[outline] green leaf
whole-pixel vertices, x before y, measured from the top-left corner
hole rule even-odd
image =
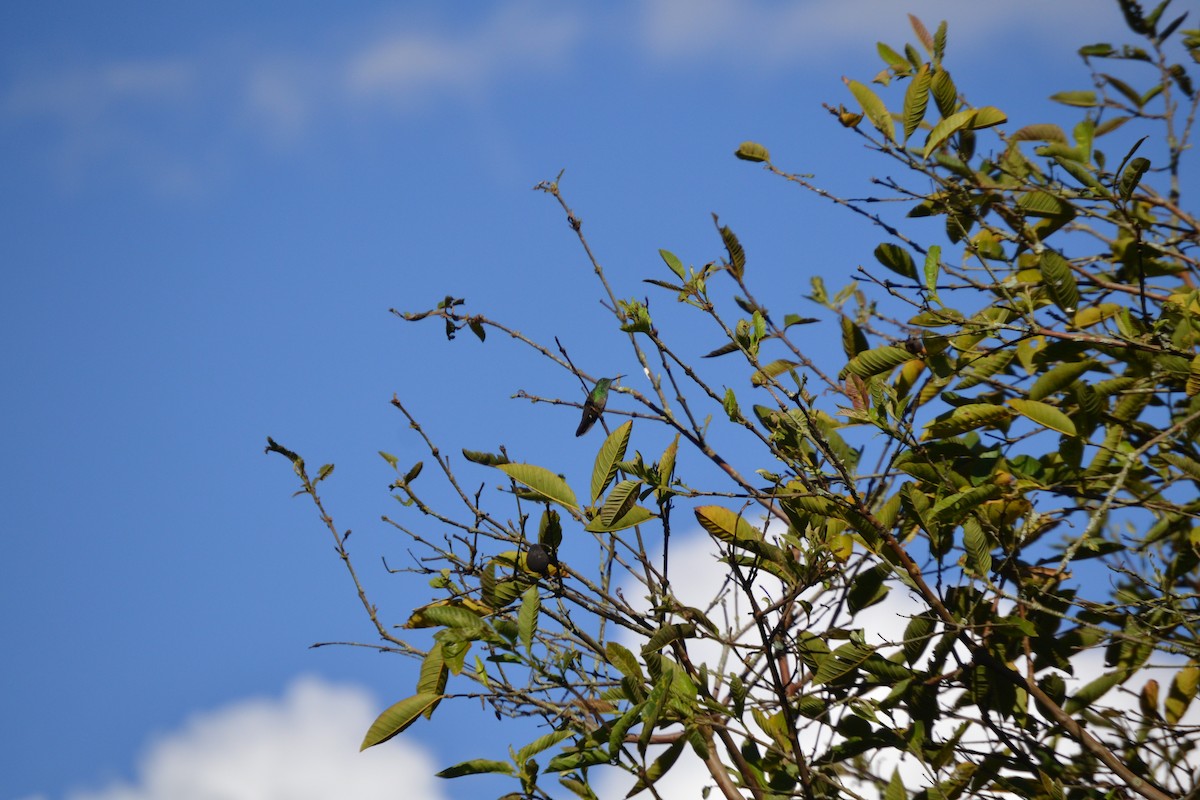
[[[720,506],[701,506],[693,510],[698,521],[707,532],[719,540],[729,543],[751,542],[760,542],[764,538],[762,532],[752,525],[739,514]]]
[[[910,665],[914,665],[916,661],[929,645],[930,638],[935,628],[935,620],[929,613],[914,616],[905,628],[903,642],[903,650],[906,662]]]
[[[1089,707],[1097,700],[1114,687],[1124,682],[1129,676],[1128,670],[1118,669],[1093,680],[1079,689],[1074,695],[1066,699],[1063,709],[1068,714],[1076,714]]]
[[[957,407],[947,414],[939,417],[926,425],[926,438],[938,439],[956,436],[981,427],[998,425],[1007,422],[1012,416],[1012,410],[1004,406],[986,403],[971,403]]]
[[[380,714],[370,727],[360,747],[360,751],[384,742],[401,733],[415,722],[430,707],[437,704],[441,699],[441,694],[419,693],[394,704]]]
[[[1072,206],[1061,198],[1047,191],[1038,190],[1022,194],[1017,201],[1017,207],[1028,216],[1049,218],[1066,217],[1073,216],[1075,212]]]
[[[627,648],[617,642],[609,641],[605,647],[605,654],[609,663],[615,667],[625,676],[634,680],[639,683],[644,683],[645,678],[637,657]]]
[[[576,734],[568,727],[564,727],[564,729],[553,731],[538,738],[521,748],[517,753],[516,762],[522,763],[554,746],[565,739]]]
[[[948,71],[939,66],[932,75],[930,88],[942,119],[954,114],[958,108],[958,94],[955,86]]]
[[[910,81],[905,96],[903,110],[904,136],[905,142],[919,126],[925,116],[928,103],[931,79],[931,74],[928,65],[923,64],[918,72]]]
[[[486,330],[480,320],[476,318],[468,319],[468,326],[481,342],[486,341]]]
[[[1069,91],[1061,92],[1051,95],[1049,99],[1056,102],[1069,106],[1090,108],[1100,104],[1095,91],[1089,90],[1082,91]]]
[[[990,573],[992,561],[991,556],[992,545],[989,541],[981,525],[974,519],[967,519],[963,526],[963,542],[967,557],[967,565],[976,575],[985,576]]]
[[[639,491],[643,483],[639,480],[626,479],[619,482],[606,499],[599,513],[603,526],[609,526],[629,512],[638,499]]]
[[[1066,388],[1087,371],[1096,367],[1097,363],[1089,359],[1078,361],[1071,361],[1061,363],[1039,376],[1029,390],[1029,400],[1041,400],[1054,394]]]
[[[1123,201],[1128,201],[1152,163],[1149,160],[1141,157],[1131,159],[1121,176],[1119,184],[1119,193]]]
[[[947,37],[947,22],[942,20],[935,32],[933,39],[934,44],[933,51],[933,59],[935,63],[940,63],[944,57]]]
[[[537,543],[552,549],[557,549],[562,539],[562,529],[560,516],[557,511],[548,508],[544,511],[539,524]]]
[[[655,517],[654,513],[643,507],[635,505],[625,514],[610,524],[605,523],[599,514],[584,527],[586,531],[595,533],[610,532],[615,532],[642,524]]]
[[[741,281],[744,275],[746,260],[745,253],[736,236],[728,226],[721,226],[716,214],[713,214],[713,220],[717,226],[728,254],[729,271],[737,281]]]
[[[591,478],[591,502],[594,504],[615,477],[618,471],[618,463],[624,459],[631,434],[632,420],[627,420],[615,429],[605,440],[598,452],[595,461]]]
[[[999,496],[1003,493],[1002,487],[995,484],[989,483],[976,487],[968,488],[940,500],[928,511],[927,518],[943,526],[949,526],[957,524],[968,514],[982,504]]]
[[[755,372],[751,377],[751,382],[753,386],[763,386],[779,375],[791,371],[800,365],[797,362],[782,359],[771,362]]]
[[[887,596],[889,589],[884,583],[885,579],[891,574],[892,569],[889,564],[884,563],[863,571],[857,575],[847,595],[847,602],[849,611],[854,614],[881,601]]]
[[[913,359],[914,355],[906,349],[896,346],[886,345],[860,353],[849,361],[843,371],[867,378],[877,374],[889,372],[897,366]]]
[[[435,642],[423,659],[416,688],[417,694],[434,694],[440,697],[444,692],[448,677],[448,670],[443,655],[441,642]],[[424,713],[427,719],[431,718],[437,704],[435,701]]]
[[[903,277],[911,279],[916,279],[916,267],[912,257],[905,248],[895,244],[885,242],[875,247],[874,254],[879,263]]]
[[[983,107],[978,109],[969,109],[955,113],[941,120],[931,131],[927,139],[923,152],[923,157],[928,159],[933,152],[940,147],[954,134],[960,131],[981,129],[1001,124],[1007,120],[1006,114],[994,107]]]
[[[1189,363],[1189,370],[1185,388],[1185,392],[1188,397],[1192,397],[1200,393],[1200,355],[1196,355]]]
[[[686,280],[686,271],[681,261],[672,253],[664,249],[659,249],[660,256],[666,264],[676,275],[680,280]]]
[[[626,798],[635,796],[654,784],[666,774],[674,764],[687,742],[687,738],[679,737],[667,747],[665,751],[657,757],[647,770],[644,777],[640,777],[633,787],[627,792]]]
[[[468,631],[482,630],[484,624],[480,615],[465,607],[459,600],[442,600],[427,605],[416,610],[404,627],[417,627],[440,626]],[[421,624],[417,624],[414,620],[419,620]]]
[[[524,485],[537,494],[553,502],[558,503],[574,513],[579,513],[578,502],[574,493],[563,479],[543,467],[527,464],[507,463],[496,467],[515,481]]]
[[[843,350],[847,359],[851,359],[870,348],[865,334],[850,316],[841,316],[840,321],[842,333],[842,342]]]
[[[1073,317],[1079,308],[1080,296],[1077,284],[1069,264],[1057,251],[1048,248],[1039,255],[1039,267],[1044,285],[1055,305],[1066,314]]]
[[[1001,109],[991,106],[986,106],[975,109],[975,113],[970,126],[971,130],[980,130],[1002,124],[1007,121],[1007,116]]]
[[[722,403],[723,408],[731,421],[738,422],[741,418],[740,409],[735,395],[732,389],[727,388]]]
[[[832,682],[853,672],[874,653],[874,649],[866,645],[852,642],[840,646],[827,657],[822,660],[813,678],[813,685],[820,685]]]
[[[1190,704],[1195,698],[1200,680],[1200,667],[1195,662],[1191,662],[1174,676],[1164,705],[1165,717],[1168,723],[1172,725],[1178,724],[1186,712]]]
[[[642,647],[642,652],[644,656],[658,651],[672,642],[695,637],[696,633],[696,626],[690,623],[674,623],[662,626],[652,635]]]
[[[469,461],[487,466],[497,466],[502,464],[510,463],[506,457],[496,454],[485,452],[468,450],[464,448],[462,451],[463,456]]]
[[[665,489],[670,487],[673,477],[677,456],[679,437],[677,433],[671,443],[667,446],[658,462],[659,487]]]
[[[634,704],[623,713],[613,724],[609,732],[608,743],[609,753],[613,759],[619,759],[621,748],[630,729],[641,720],[642,714],[645,709],[645,702]]]
[[[889,46],[882,42],[877,42],[877,51],[883,61],[890,67],[901,73],[909,71],[912,68],[908,61]]]
[[[769,150],[760,144],[750,141],[746,141],[741,143],[735,151],[735,156],[740,159],[752,162],[770,162]]]
[[[1069,436],[1075,436],[1077,431],[1074,424],[1069,417],[1057,408],[1051,405],[1038,401],[1013,398],[1008,401],[1009,405],[1023,416],[1044,427]]]
[[[574,777],[568,776],[561,776],[559,779],[560,784],[574,793],[575,795],[583,800],[600,800],[588,784]]]
[[[436,773],[437,777],[449,779],[468,775],[487,774],[497,774],[514,775],[513,765],[508,762],[484,759],[472,759],[447,768]]]
[[[1061,143],[1065,145],[1068,140],[1066,135],[1062,128],[1053,124],[1042,123],[1022,127],[1009,137],[1011,141],[1040,141]]]
[[[533,637],[536,632],[540,608],[540,598],[538,586],[534,585],[527,589],[523,595],[521,606],[518,613],[518,627],[519,637],[527,652],[531,652]]]
[[[935,302],[939,302],[937,291],[937,285],[940,269],[940,260],[941,248],[937,245],[933,245],[929,247],[924,264],[924,270],[925,286],[931,297]]]
[[[883,102],[871,89],[857,81],[842,78],[854,96],[865,114],[872,123],[890,143],[896,141],[894,121]]]

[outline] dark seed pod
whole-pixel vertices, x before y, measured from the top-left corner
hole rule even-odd
[[[540,544],[534,544],[530,546],[526,555],[526,564],[529,570],[541,575],[545,575],[549,573],[549,567],[554,561],[548,549],[544,546]]]

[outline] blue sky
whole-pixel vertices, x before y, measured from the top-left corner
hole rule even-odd
[[[836,191],[866,195],[865,179],[885,169],[819,107],[851,100],[839,77],[867,80],[880,69],[874,42],[910,40],[905,11],[950,23],[949,66],[973,103],[998,105],[1021,124],[1062,118],[1044,95],[1089,84],[1074,47],[1120,36],[1116,4],[1015,2],[754,2],[655,0],[644,3],[405,3],[7,4],[0,12],[0,155],[6,186],[0,249],[6,286],[2,297],[5,551],[1,563],[0,741],[6,754],[0,798],[165,800],[205,775],[226,775],[255,792],[211,797],[394,796],[396,774],[413,787],[429,771],[474,754],[461,730],[502,737],[471,710],[440,711],[436,724],[360,756],[356,744],[376,710],[411,691],[413,664],[353,648],[306,649],[314,641],[372,639],[366,621],[309,505],[296,499],[288,464],[261,451],[268,434],[315,462],[338,464],[325,494],[379,602],[398,623],[425,587],[384,573],[378,555],[404,556],[378,517],[393,510],[381,448],[411,463],[422,456],[388,399],[397,391],[447,450],[518,443],[530,462],[590,465],[595,443],[572,438],[575,411],[507,400],[516,391],[573,398],[576,384],[497,337],[446,342],[437,325],[406,325],[387,310],[427,308],[449,293],[545,342],[557,335],[592,375],[631,371],[598,301],[592,278],[557,206],[530,187],[566,169],[562,187],[622,296],[646,293],[640,279],[661,270],[660,246],[697,265],[721,254],[710,212],[738,231],[751,263],[786,312],[808,312],[801,297],[817,272],[834,284],[868,259],[877,234],[731,155],[745,138],[766,143],[777,163]],[[263,763],[290,763],[309,794],[281,785]],[[472,797],[472,786],[448,783],[424,796]],[[697,331],[695,353],[714,346]]]

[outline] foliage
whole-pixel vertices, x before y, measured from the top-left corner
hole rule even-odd
[[[816,278],[810,298],[841,337],[845,361],[831,369],[795,336],[819,321],[788,312],[781,321],[752,294],[746,253],[734,232],[717,222],[722,257],[695,269],[664,249],[665,272],[648,280],[721,330],[724,342],[710,353],[734,388],[709,383],[656,326],[646,303],[615,296],[556,180],[538,185],[559,203],[584,248],[649,392],[621,385],[611,391],[639,411],[610,431],[597,452],[589,486],[574,486],[557,473],[570,465],[515,463],[507,453],[462,452],[471,469],[489,472],[504,482],[503,513],[492,510],[395,398],[461,505],[455,513],[431,508],[419,486],[421,471],[383,453],[398,475],[390,488],[418,522],[389,521],[421,553],[409,570],[429,575],[434,597],[409,613],[404,638],[379,619],[317,490],[331,467],[310,478],[303,458],[270,440],[268,449],[287,456],[333,537],[385,648],[420,659],[419,681],[366,732],[364,749],[429,721],[444,700],[480,697],[499,715],[540,719],[543,731],[500,761],[492,751],[441,772],[446,778],[488,773],[511,776],[524,797],[546,797],[560,788],[589,799],[600,769],[625,770],[639,793],[692,757],[722,797],[1061,797],[1180,796],[1200,783],[1195,750],[1200,732],[1186,717],[1199,683],[1200,447],[1200,300],[1196,218],[1184,208],[1182,170],[1199,96],[1172,47],[1200,62],[1200,31],[1132,2],[1119,3],[1137,45],[1083,47],[1094,88],[1052,96],[1079,120],[1069,132],[1056,124],[1013,124],[998,107],[967,104],[946,67],[948,34],[911,19],[917,42],[899,48],[878,44],[885,68],[869,83],[847,80],[850,107],[828,108],[834,119],[911,179],[876,181],[906,205],[908,218],[891,221],[777,167],[762,144],[742,142],[735,155],[860,215],[882,236],[872,265],[832,296]],[[681,600],[670,560],[670,533],[694,522],[708,535],[729,578],[698,608]],[[405,320],[442,319],[446,332],[501,330],[592,385],[568,358],[451,298]],[[720,450],[730,435],[755,442],[759,470],[745,475]],[[670,442],[653,462],[635,450],[643,425],[668,429]],[[867,622],[891,601],[905,615],[880,631]],[[453,531],[439,539],[421,532],[422,520]]]

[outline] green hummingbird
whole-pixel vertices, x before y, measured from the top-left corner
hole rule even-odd
[[[601,416],[606,406],[610,386],[624,375],[619,375],[613,378],[600,378],[596,383],[585,402],[583,408],[582,418],[576,432],[577,437],[581,436],[587,432]]]

